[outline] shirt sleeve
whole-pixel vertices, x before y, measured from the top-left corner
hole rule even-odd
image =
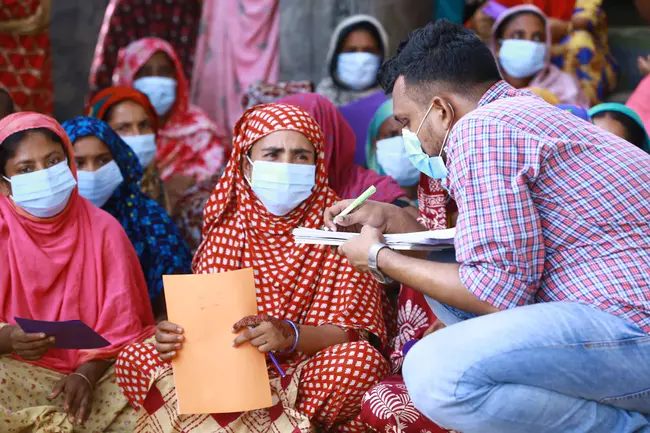
[[[450,138],[450,187],[459,209],[456,244],[457,259],[460,264],[460,278],[466,288],[478,298],[500,309],[512,308],[534,302],[544,267],[544,247],[541,223],[532,194],[540,169],[542,145],[537,137],[512,128],[498,120],[476,117],[463,122]]]

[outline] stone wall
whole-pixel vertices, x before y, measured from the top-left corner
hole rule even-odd
[[[308,79],[316,83],[321,79],[325,71],[325,62],[331,34],[337,23],[347,16],[360,13],[376,16],[386,28],[390,39],[391,53],[393,53],[401,40],[405,39],[409,32],[428,23],[433,17],[434,0],[280,0],[280,75],[282,80],[293,80]]]
[[[52,52],[55,112],[55,117],[61,122],[83,113],[84,103],[88,88],[88,77],[95,47],[105,10],[109,0],[60,0],[52,1],[50,32]]]

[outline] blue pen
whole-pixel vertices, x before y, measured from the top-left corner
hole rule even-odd
[[[268,355],[278,371],[281,377],[285,377],[286,375],[285,371],[282,368],[276,358],[272,352],[268,352]],[[254,326],[249,326],[249,329],[253,329],[256,327]]]

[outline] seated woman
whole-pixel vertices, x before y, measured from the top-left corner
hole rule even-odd
[[[125,230],[135,250],[145,277],[151,303],[156,317],[164,314],[164,303],[162,275],[169,274],[190,274],[191,255],[188,248],[175,225],[165,210],[152,199],[141,193],[140,184],[142,177],[142,169],[135,154],[106,123],[96,118],[88,117],[78,117],[62,124],[74,146],[80,194],[96,206],[101,208],[117,219]]]
[[[114,381],[113,360],[127,343],[139,342],[154,334],[155,329],[144,278],[136,263],[137,257],[123,229],[113,217],[78,195],[73,150],[66,133],[54,119],[37,113],[24,112],[11,115],[0,121],[0,245],[0,259],[4,265],[0,280],[0,410],[2,414],[2,431],[70,432],[131,431],[136,415]],[[45,333],[25,333],[16,324],[14,317],[50,321],[80,320],[110,342],[110,346],[91,350],[55,349],[56,338]]]
[[[377,81],[377,73],[388,50],[388,37],[384,28],[376,18],[366,15],[354,15],[342,21],[335,29],[330,40],[330,46],[326,61],[328,74],[317,86],[316,92],[325,96],[337,106],[345,105],[374,93],[380,90]]]
[[[133,87],[148,96],[150,101],[159,117],[159,127],[157,135],[158,148],[156,158],[173,209],[177,200],[190,186],[211,176],[223,167],[228,156],[229,145],[226,133],[218,128],[200,109],[189,102],[189,87],[178,57],[169,43],[158,38],[144,38],[130,44],[120,52],[120,56],[113,78],[113,84]]]
[[[595,125],[612,133],[626,140],[641,149],[650,152],[650,144],[647,132],[645,128],[642,120],[636,112],[629,107],[619,103],[604,103],[591,108],[589,112],[592,121]]]
[[[282,98],[278,102],[297,106],[305,110],[317,121],[324,135],[325,162],[327,171],[329,186],[341,199],[355,198],[362,194],[367,188],[373,185],[377,188],[377,193],[373,196],[374,200],[396,204],[406,208],[412,204],[396,182],[388,176],[381,176],[360,166],[354,164],[355,137],[349,125],[335,106],[324,96],[311,93],[299,93]],[[202,215],[205,204],[214,186],[220,177],[218,172],[210,182],[193,187],[179,203],[177,220],[185,234],[192,238],[187,242],[197,247],[201,239]]]
[[[251,267],[255,269],[258,299],[263,300],[258,306],[259,315],[246,318],[234,326],[239,330],[243,324],[262,324],[253,330],[247,330],[236,339],[237,344],[254,344],[261,352],[289,350],[291,354],[278,358],[288,374],[281,382],[274,369],[269,369],[272,390],[277,398],[273,408],[237,414],[215,414],[200,419],[179,415],[175,402],[173,379],[168,361],[182,349],[183,336],[177,325],[167,322],[158,324],[157,345],[137,345],[127,348],[118,359],[120,377],[140,379],[155,385],[150,392],[158,397],[145,400],[146,392],[122,388],[134,405],[145,406],[138,426],[155,426],[156,431],[164,432],[311,431],[311,422],[327,431],[365,432],[365,427],[357,419],[363,394],[387,374],[387,361],[369,341],[382,345],[387,340],[381,309],[381,293],[372,276],[355,271],[344,258],[332,250],[313,245],[294,245],[290,232],[299,226],[322,228],[324,208],[338,199],[327,183],[322,132],[318,125],[307,112],[291,105],[271,104],[255,107],[245,112],[235,128],[234,150],[224,175],[216,186],[206,206],[204,230],[205,238],[193,260],[194,273],[216,273]],[[142,356],[152,360],[152,365],[131,362]],[[219,253],[225,249],[231,251],[226,261]],[[300,327],[298,339],[289,321]],[[273,175],[284,172],[283,181]],[[353,364],[352,357],[365,360]],[[265,182],[271,175],[276,182]]]
[[[387,175],[393,178],[400,186],[408,198],[413,201],[417,200],[418,185],[420,178],[420,171],[411,163],[406,154],[402,137],[402,125],[393,117],[393,102],[390,98],[380,106],[373,117],[367,132],[366,157],[368,168],[382,175]]]
[[[171,209],[158,169],[155,159],[157,151],[156,138],[158,127],[158,118],[147,96],[131,87],[121,86],[115,86],[100,91],[92,98],[86,110],[86,115],[98,118],[108,123],[130,147],[136,155],[144,171],[141,187],[142,192],[155,200],[170,213]]]
[[[508,8],[529,4],[536,6],[547,16],[551,39],[551,61],[559,68],[577,79],[590,105],[595,105],[602,102],[610,91],[614,89],[617,83],[616,75],[618,68],[610,52],[608,38],[607,17],[602,7],[603,0],[498,0],[498,3]],[[489,28],[494,19],[485,14],[486,8],[494,10],[489,4],[478,10],[472,22],[475,29],[486,42],[490,39]],[[488,23],[487,27],[480,23]]]
[[[503,78],[514,87],[519,88],[529,87],[546,89],[555,95],[562,103],[588,107],[589,103],[575,77],[561,70],[550,62],[551,34],[547,19],[541,10],[531,5],[524,5],[511,8],[497,19],[492,29],[492,38],[490,42],[490,46],[496,58]]]

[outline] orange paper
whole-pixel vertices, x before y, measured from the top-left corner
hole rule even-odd
[[[272,399],[265,355],[248,343],[235,348],[232,344],[237,335],[232,332],[232,325],[246,316],[257,314],[256,295],[252,268],[222,273],[194,275],[163,275],[164,288],[169,321],[183,327],[185,340],[182,348],[172,362],[180,414],[228,413],[253,410],[272,406]]]

